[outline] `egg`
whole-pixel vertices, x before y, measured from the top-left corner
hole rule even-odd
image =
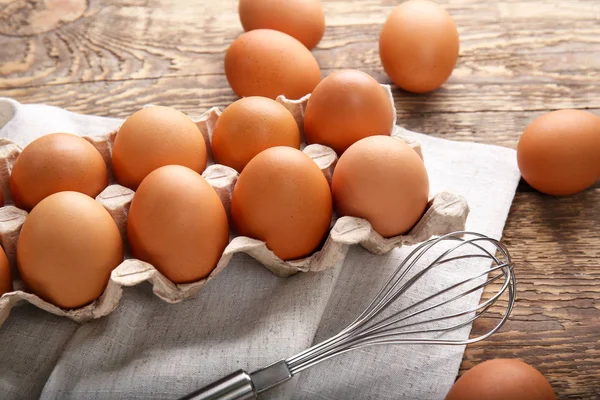
[[[331,147],[339,154],[343,153],[350,145],[363,138],[375,135],[391,135],[394,119],[394,110],[387,93],[376,80],[366,73],[355,70],[344,70],[330,74],[319,83],[309,98],[304,115],[304,133],[308,143],[318,143]]]
[[[323,36],[325,31],[325,19],[322,6],[319,0],[288,0],[284,1],[276,0],[239,0],[239,16],[243,27],[245,31],[257,29],[273,29],[287,34],[295,38],[302,43],[309,49],[314,48],[319,42]]]
[[[229,166],[240,172],[252,158],[265,149],[277,146],[288,146],[296,148],[300,148],[300,134],[298,126],[292,114],[282,105],[274,100],[263,97],[252,96],[240,99],[227,107],[219,117],[214,127],[212,139],[212,148],[215,159],[218,163]]]
[[[12,281],[12,277],[10,268],[8,260],[4,251],[0,246],[0,296],[13,290]]]
[[[233,223],[238,234],[266,242],[267,247],[282,260],[292,260],[308,256],[314,252],[322,242],[328,232],[332,216],[332,201],[330,189],[326,178],[312,159],[299,150],[289,147],[274,147],[263,151],[250,161],[240,175],[233,192],[231,209]]]
[[[350,216],[363,218],[370,222],[374,230],[384,237],[390,237],[406,233],[420,220],[427,206],[429,191],[429,179],[423,162],[419,156],[408,144],[397,138],[382,136],[373,136],[361,140],[350,146],[340,158],[334,171],[332,179],[332,190],[335,209],[340,216]]]
[[[570,195],[584,190],[594,184],[600,177],[600,118],[586,111],[565,109],[548,113],[536,119],[529,125],[520,137],[517,149],[518,166],[524,179],[534,188],[541,192],[551,195]]]
[[[117,183],[135,190],[144,178],[151,172],[160,167],[168,165],[182,165],[200,173],[206,168],[207,158],[207,151],[204,137],[195,123],[187,116],[181,112],[172,108],[160,106],[150,106],[136,112],[124,121],[116,136],[112,152],[112,164]]]
[[[123,250],[122,241],[118,228],[111,216],[102,205],[90,197],[77,192],[65,191],[48,196],[33,209],[23,224],[17,244],[17,264],[20,275],[27,288],[43,299],[63,309],[79,308],[88,304],[99,298],[107,285],[112,270],[123,261]]]
[[[108,184],[108,174],[105,162],[101,155],[92,144],[79,136],[63,133],[55,133],[40,137],[27,145],[19,155],[13,167],[10,178],[10,188],[15,206],[28,211],[49,195],[63,191],[77,191],[92,197],[97,196]]]
[[[544,376],[533,367],[517,359],[493,359],[479,364],[468,371],[457,381],[447,395],[445,400],[535,400],[555,400],[556,396],[551,386]]]
[[[273,99],[280,95],[284,95],[289,99],[298,99],[311,92],[321,80],[321,74],[319,66],[316,60],[310,52],[301,42],[286,34],[275,30],[263,29],[258,29],[244,33],[234,40],[227,51],[225,57],[225,71],[226,77],[233,91],[240,97],[261,96]]]
[[[151,264],[166,277],[176,284],[193,282],[207,277],[216,266],[229,240],[229,227],[228,220],[224,207],[215,191],[202,176],[187,167],[172,165],[156,169],[143,180],[133,198],[129,213],[127,227],[128,239],[133,256]]]
[[[379,53],[385,71],[394,83],[404,90],[416,93],[422,93],[429,92],[441,86],[450,76],[457,62],[459,51],[459,34],[454,21],[447,11],[432,1],[426,0],[409,0],[394,8],[386,20],[379,38]]]

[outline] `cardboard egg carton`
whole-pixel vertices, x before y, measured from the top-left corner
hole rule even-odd
[[[396,247],[415,244],[446,233],[463,230],[469,210],[464,198],[455,194],[445,192],[434,195],[430,200],[425,213],[412,230],[406,234],[386,239],[375,231],[369,222],[361,218],[333,216],[331,229],[323,245],[309,257],[288,261],[278,258],[262,241],[247,237],[233,235],[215,268],[207,278],[187,284],[174,284],[149,263],[128,257],[112,271],[108,285],[100,298],[87,306],[72,310],[61,309],[24,290],[22,282],[15,280],[15,291],[3,295],[0,299],[0,325],[5,321],[13,305],[23,300],[51,313],[81,322],[102,317],[113,311],[118,305],[124,287],[137,285],[148,281],[158,297],[169,303],[177,303],[197,295],[204,285],[220,273],[236,253],[245,253],[257,260],[277,276],[284,277],[301,272],[317,272],[334,267],[343,261],[350,246],[359,244],[374,254],[385,254]],[[208,152],[208,166],[202,175],[215,190],[230,217],[231,198],[238,176],[238,172],[229,167],[214,163],[210,144],[215,124],[221,113],[218,108],[212,108],[195,120],[205,139]],[[27,216],[27,212],[8,204],[0,209],[0,243],[5,250],[11,266],[14,278],[18,277],[16,266],[16,247],[20,230]],[[127,218],[134,192],[113,182],[96,198],[114,219],[126,244]],[[10,203],[9,183],[10,171],[21,150],[17,145],[5,139],[0,139],[0,186],[8,203]],[[330,183],[338,158],[331,148],[317,144],[306,145],[303,138],[302,151],[314,160]],[[83,137],[98,149],[107,164],[112,182],[111,158],[112,148],[117,130],[98,137]],[[276,99],[290,111],[302,128],[305,107],[310,95],[298,100],[289,100],[282,96]],[[420,146],[415,141],[401,136],[402,129],[393,129],[392,136],[405,141],[422,157]],[[388,85],[382,85],[386,90],[393,105],[393,99]]]

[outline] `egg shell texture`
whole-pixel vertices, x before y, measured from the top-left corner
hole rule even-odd
[[[307,94],[312,92],[321,79],[321,74],[319,66],[315,58],[302,43],[290,36],[278,31],[265,29],[258,29],[244,33],[232,42],[225,56],[225,74],[232,89],[239,97],[256,96],[263,96],[273,99],[282,94],[289,98],[300,98]]]
[[[179,111],[172,108],[159,106],[150,106],[138,111],[125,120],[117,132],[112,151],[112,166],[117,182],[122,185],[135,190],[144,178],[151,172],[160,167],[173,164],[185,166],[199,173],[206,169],[207,159],[207,151],[205,142],[202,134],[194,122],[187,116]]]
[[[270,29],[279,31],[287,34],[293,37],[302,43],[309,49],[314,48],[319,42],[323,36],[325,31],[325,18],[322,6],[319,0],[288,0],[284,1],[278,0],[240,0],[238,9],[241,23],[245,31],[257,29]]]
[[[586,111],[566,109],[547,113],[536,119],[528,126],[520,138],[517,150],[518,164],[523,178],[534,188],[544,193],[552,195],[567,195],[574,194],[583,190],[594,184],[600,177],[600,118]]]
[[[425,93],[438,88],[449,78],[457,62],[460,47],[457,27],[452,18],[442,7],[429,0],[409,0],[394,8],[386,20],[379,38],[379,51],[384,70],[396,85],[405,90],[417,93]]]
[[[229,226],[226,212],[217,194],[205,179],[194,171],[183,166],[171,165],[154,170],[143,180],[134,196],[130,207],[127,228],[128,240],[134,257],[152,264],[166,277],[175,283],[187,283],[206,278],[216,266],[229,240]]]
[[[394,124],[395,110],[385,90],[376,80],[366,73],[355,70],[346,70],[332,73],[319,83],[308,100],[304,116],[304,133],[308,143],[317,143],[331,147],[340,155],[350,146],[359,140],[369,136],[378,135],[390,135]]]
[[[10,179],[10,191],[15,205],[21,209],[30,210],[43,199],[52,194],[62,191],[77,191],[92,197],[97,196],[108,184],[108,173],[106,165],[100,153],[86,140],[76,135],[61,133],[57,133],[43,136],[35,140],[22,150],[13,167]]]
[[[238,100],[227,107],[219,117],[212,133],[212,150],[216,162],[231,167],[240,172],[252,158],[265,149],[277,146],[287,146],[300,149],[300,135],[298,125],[289,111],[283,106],[274,100],[264,97],[252,96]]]
[[[27,218],[21,230],[17,246],[17,260],[20,277],[31,290],[42,298],[62,308],[69,309],[81,307],[94,301],[102,294],[108,282],[111,271],[123,261],[123,249],[121,236],[115,223],[108,212],[97,202],[88,196],[77,192],[60,192],[45,198],[34,208]]]
[[[0,247],[0,296],[5,293],[12,291],[12,275],[9,264],[8,259],[3,249]]]
[[[493,359],[479,364],[468,371],[458,380],[447,395],[446,400],[550,400],[555,400],[556,396],[551,386],[544,376],[533,367],[517,359]]]
[[[332,199],[328,182],[318,166],[306,155],[299,150],[288,147],[274,147],[261,152],[251,160],[239,177],[232,198],[232,219],[238,234],[261,240],[281,259],[287,260],[305,257],[313,253],[326,236],[332,219]]]
[[[368,220],[376,231],[386,238],[406,233],[421,219],[429,199],[429,179],[423,162],[417,153],[406,143],[393,137],[373,136],[361,140],[350,146],[340,159],[333,174],[332,189],[335,207],[338,215],[360,217]]]

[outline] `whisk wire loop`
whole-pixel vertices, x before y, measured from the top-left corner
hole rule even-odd
[[[506,321],[513,307],[516,291],[516,282],[509,252],[503,244],[496,240],[477,233],[464,231],[453,233],[429,240],[415,247],[401,263],[362,313],[350,324],[336,335],[296,355],[285,360],[292,375],[337,355],[354,349],[381,344],[419,344],[464,345],[485,339],[497,331]],[[424,298],[397,310],[386,316],[382,316],[383,312],[405,295],[409,289],[435,268],[455,261],[482,258],[491,260],[493,266],[450,285]],[[445,338],[444,335],[455,332],[487,314],[506,292],[508,299],[499,322],[486,332],[470,339]],[[502,281],[501,287],[492,294],[490,298],[466,309],[439,316],[434,315],[422,320],[417,318],[447,306],[467,296],[480,294],[482,290],[498,281]],[[410,273],[433,248],[443,242],[455,242],[413,275],[409,277]],[[455,255],[455,253],[466,248],[474,249],[477,253]],[[444,321],[455,320],[462,317],[462,321],[444,326],[438,324]],[[484,243],[491,244],[495,249],[494,254],[484,247]],[[441,297],[460,289],[464,290],[445,299]],[[423,334],[435,334],[439,337],[424,337]]]

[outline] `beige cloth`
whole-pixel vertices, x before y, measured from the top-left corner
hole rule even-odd
[[[118,308],[109,316],[81,325],[23,303],[15,307],[0,330],[0,398],[91,399],[126,398],[154,399],[175,398],[239,368],[252,370],[296,353],[339,330],[352,320],[395,267],[407,249],[395,250],[384,256],[374,255],[359,246],[353,246],[343,264],[318,273],[303,273],[287,278],[278,278],[247,255],[235,255],[226,269],[200,291],[199,296],[178,304],[168,304],[153,295],[148,284],[125,289]],[[442,399],[454,380],[462,357],[463,348],[410,346],[369,348],[346,354],[305,372],[265,398],[322,399]],[[433,193],[447,191],[464,195],[471,209],[466,228],[500,238],[519,177],[513,150],[470,143],[456,143],[403,131],[421,143]],[[38,135],[59,131],[88,135],[102,134],[114,129],[120,124],[119,120],[79,115],[44,105],[23,105],[0,98],[0,120],[9,120],[0,124],[0,135],[23,146]],[[441,276],[434,282],[423,282],[418,295],[445,278]]]

